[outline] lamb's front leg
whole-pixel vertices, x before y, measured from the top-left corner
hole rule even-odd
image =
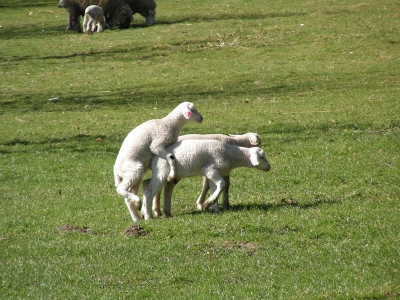
[[[151,189],[150,184],[151,179],[146,179],[148,180],[144,180],[142,184],[143,190],[143,198],[142,213],[144,217],[145,220],[148,220],[152,218],[152,214],[151,207],[152,209],[152,204],[151,202],[156,194],[157,193],[153,193]]]
[[[206,177],[209,179],[209,183],[211,188],[212,195],[203,203],[203,210],[205,210],[217,203],[218,197],[221,193],[223,190],[225,186],[225,182],[223,178],[222,178],[217,170],[214,170],[206,173]]]
[[[203,208],[203,204],[206,199],[206,197],[207,193],[210,188],[210,186],[206,177],[203,177],[203,182],[201,194],[199,196],[196,202],[196,208],[197,206],[198,210],[202,210]]]

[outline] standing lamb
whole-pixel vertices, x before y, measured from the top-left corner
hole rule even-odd
[[[175,178],[175,157],[166,147],[177,141],[178,136],[185,125],[189,122],[201,123],[203,118],[192,103],[188,102],[183,102],[164,118],[151,120],[147,121],[133,129],[125,139],[121,147],[114,166],[115,185],[118,193],[125,198],[125,202],[129,210],[134,221],[140,220],[136,208],[141,206],[139,197],[137,196],[143,175],[150,167],[153,155],[163,158],[169,166],[168,180]]]
[[[60,0],[58,6],[61,8],[66,8],[69,14],[68,19],[68,23],[67,30],[74,30],[81,33],[81,28],[79,20],[80,16],[83,16],[86,8],[90,5],[97,5],[103,8],[104,14],[109,27],[117,26],[118,25],[122,28],[128,28],[133,18],[133,13],[129,5],[123,0]]]
[[[155,0],[125,0],[125,2],[129,5],[133,12],[133,14],[138,13],[143,16],[146,20],[146,24],[149,25],[154,25],[155,21],[156,8],[156,4]]]
[[[98,33],[103,32],[105,28],[109,29],[109,27],[105,19],[104,12],[102,8],[96,5],[91,5],[86,8],[85,13],[83,24],[84,33],[93,33],[95,30],[97,25],[97,31]]]
[[[176,157],[176,178],[179,182],[181,178],[193,176],[206,176],[211,187],[211,196],[202,203],[199,203],[204,210],[212,206],[217,200],[225,186],[225,182],[222,176],[228,176],[233,169],[240,167],[253,167],[265,171],[270,171],[270,166],[263,150],[257,147],[251,148],[247,148],[226,144],[216,140],[186,140],[172,144],[167,149]],[[161,191],[162,187],[166,184],[170,168],[167,162],[157,156],[154,156],[151,164],[152,172],[152,177],[143,182],[144,195],[143,196],[143,213],[146,220],[151,218],[151,203],[155,195]],[[166,185],[167,188],[164,194],[164,213],[166,217],[170,216],[171,198],[172,193],[175,183],[171,182]]]
[[[191,134],[180,136],[178,137],[178,141],[196,139],[196,140],[200,139],[204,140],[205,139],[217,140],[227,144],[229,144],[248,148],[255,147],[261,147],[262,140],[260,136],[256,133],[249,132],[241,135],[234,135],[212,134]],[[224,209],[230,208],[229,199],[230,175],[224,177],[225,184],[225,188],[223,192],[223,198],[222,205]],[[207,178],[203,176],[203,185],[201,193],[197,201],[196,202],[198,207],[202,208],[200,204],[204,202],[207,193],[210,188]],[[160,203],[160,192],[155,197],[153,203],[153,210],[156,216],[161,216]],[[215,203],[211,210],[218,211],[218,203]]]

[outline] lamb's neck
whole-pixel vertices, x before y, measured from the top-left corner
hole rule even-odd
[[[243,147],[249,147],[248,137],[244,136],[235,136],[234,139],[236,140],[237,144]]]
[[[231,145],[227,145],[230,164],[232,169],[242,167],[246,167],[251,166],[250,158],[249,153],[247,148],[240,147]]]
[[[170,128],[170,130],[172,130],[176,132],[180,132],[184,127],[187,124],[188,120],[184,118],[182,114],[179,115],[179,116],[170,114],[168,115],[162,119],[165,125],[166,126]]]

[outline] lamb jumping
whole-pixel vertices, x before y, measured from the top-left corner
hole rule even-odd
[[[86,8],[91,5],[96,5],[102,7],[105,15],[107,24],[111,27],[119,25],[122,28],[128,28],[133,18],[133,13],[129,5],[123,0],[60,0],[58,7],[61,8],[66,8],[68,12],[68,23],[67,30],[74,30],[81,33],[81,28],[79,20],[80,16],[83,16]]]
[[[140,199],[137,195],[144,173],[150,168],[153,155],[163,158],[168,165],[168,173],[166,179],[171,180],[175,177],[175,156],[166,147],[176,142],[179,135],[184,126],[189,122],[201,123],[203,118],[196,108],[194,104],[189,102],[183,102],[177,106],[174,110],[165,117],[161,119],[156,119],[147,121],[133,129],[124,140],[121,147],[114,166],[114,172],[115,184],[118,193],[125,198],[125,202],[134,221],[140,220],[136,208],[141,206]]]
[[[125,0],[125,2],[129,5],[133,12],[133,14],[139,13],[141,15],[146,19],[146,24],[150,26],[154,25],[155,21],[156,7],[157,6],[155,0]]]
[[[200,139],[202,140],[207,139],[216,140],[220,141],[224,143],[248,148],[255,147],[261,147],[262,140],[260,136],[256,133],[249,132],[241,135],[234,135],[212,134],[191,134],[180,136],[178,137],[178,141],[188,140],[195,139]],[[223,192],[223,198],[222,205],[224,209],[230,208],[229,199],[230,175],[224,177],[225,183],[225,188]],[[196,202],[198,207],[202,206],[198,203],[203,203],[205,199],[207,193],[210,188],[207,178],[203,176],[203,185],[201,193],[197,201]],[[155,197],[153,201],[153,211],[156,216],[161,216],[160,203],[160,192]],[[211,209],[214,211],[218,211],[218,203],[215,203]]]
[[[97,27],[97,31],[98,33],[103,32],[105,28],[109,29],[109,27],[105,19],[104,12],[102,8],[96,5],[91,5],[86,8],[85,13],[83,24],[84,33],[93,33],[96,29],[96,25]]]
[[[212,206],[217,200],[225,186],[225,182],[222,176],[228,176],[233,169],[240,167],[256,168],[265,171],[270,171],[270,166],[263,150],[257,147],[247,148],[227,144],[214,140],[186,140],[172,144],[166,149],[176,157],[176,182],[182,178],[193,176],[204,176],[208,179],[212,192],[211,196],[202,203],[200,208],[204,210]],[[143,187],[144,191],[142,212],[146,221],[152,217],[151,206],[154,196],[161,191],[162,187],[166,184],[170,169],[168,163],[155,155],[152,160],[151,166],[153,174],[151,178],[143,181]],[[171,204],[171,197],[175,184],[174,182],[167,183],[164,195],[164,213],[166,217],[170,216]]]

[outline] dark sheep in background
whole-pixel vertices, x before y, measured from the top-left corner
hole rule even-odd
[[[132,10],[128,4],[123,0],[60,0],[58,6],[61,8],[66,8],[69,14],[67,30],[74,30],[81,33],[81,27],[79,18],[84,15],[86,7],[92,5],[96,5],[102,7],[108,24],[111,27],[119,25],[122,28],[128,28],[133,18],[133,14]]]
[[[125,2],[129,5],[133,12],[133,14],[138,13],[143,16],[146,20],[146,24],[149,25],[154,25],[155,21],[156,7],[157,6],[155,0],[125,0]]]

